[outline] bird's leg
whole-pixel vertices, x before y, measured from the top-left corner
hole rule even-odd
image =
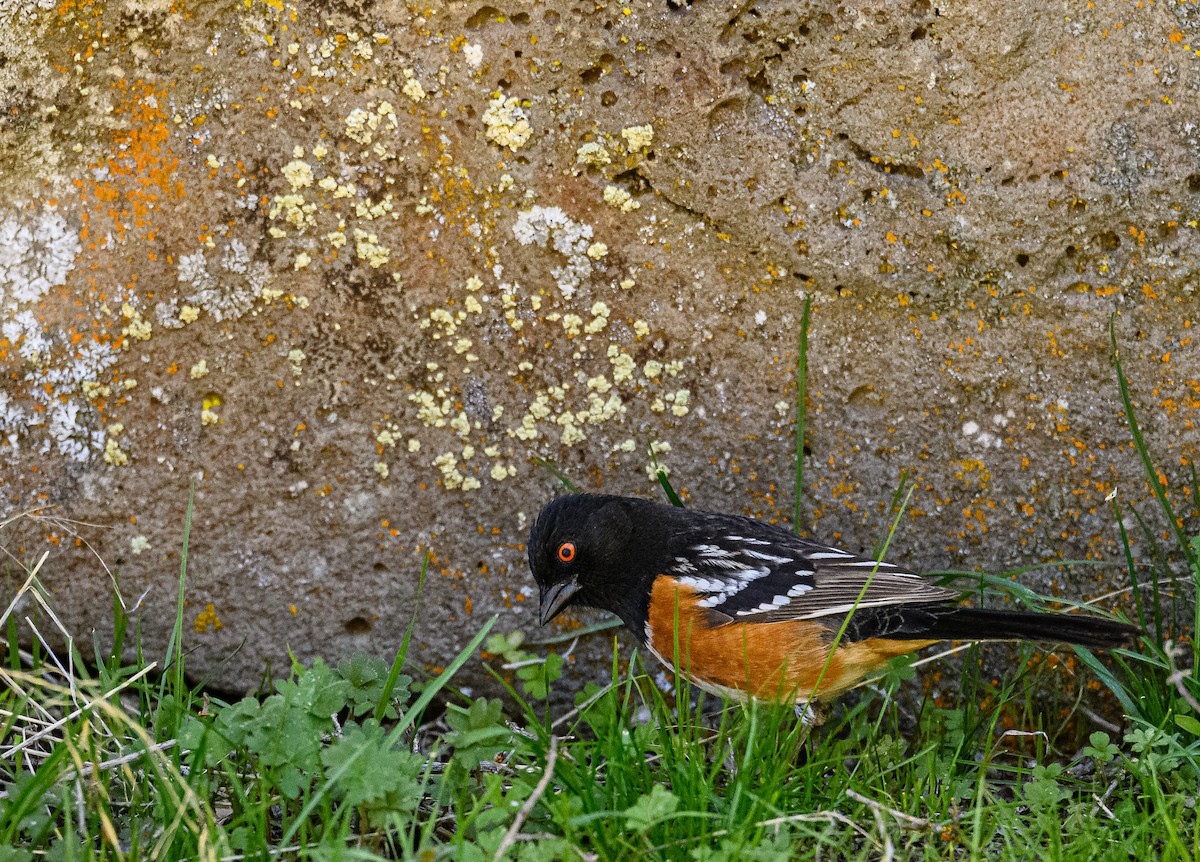
[[[803,767],[808,761],[808,744],[813,730],[824,722],[824,715],[818,704],[814,701],[801,700],[796,702],[794,709],[796,717],[801,727],[792,754],[792,761],[796,767]]]
[[[818,705],[814,702],[810,701],[798,701],[795,705],[795,713],[798,720],[804,727],[810,730],[820,726],[824,723],[824,716]]]

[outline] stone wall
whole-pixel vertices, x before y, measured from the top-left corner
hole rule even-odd
[[[1186,474],[1200,437],[1200,305],[1200,6],[1193,2],[941,3],[704,2],[448,4],[45,0],[0,6],[0,522],[0,545],[21,561],[51,553],[41,573],[63,618],[81,634],[111,622],[111,566],[151,648],[161,649],[174,618],[184,507],[195,483],[186,613],[190,670],[230,689],[256,685],[267,661],[395,650],[413,612],[422,555],[433,552],[414,642],[422,663],[438,668],[495,612],[501,630],[536,626],[523,543],[531,517],[560,487],[543,458],[586,489],[655,495],[650,448],[691,505],[786,521],[792,514],[797,328],[804,296],[813,304],[803,514],[810,534],[865,551],[881,537],[903,471],[916,485],[891,555],[911,567],[1002,570],[1062,559],[1118,559],[1110,492],[1135,505],[1147,497],[1109,363],[1111,315],[1151,444],[1172,481]],[[1114,567],[1030,572],[1033,584],[1087,597],[1119,586]]]

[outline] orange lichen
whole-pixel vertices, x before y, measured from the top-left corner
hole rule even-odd
[[[220,619],[215,609],[215,605],[211,602],[206,604],[204,610],[199,613],[195,619],[194,624],[194,629],[196,633],[204,633],[210,630],[214,632],[223,628],[223,624]]]

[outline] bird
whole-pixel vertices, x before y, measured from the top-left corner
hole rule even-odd
[[[1141,632],[1134,626],[1094,616],[963,606],[960,594],[905,568],[803,538],[781,527],[752,518],[670,506],[635,497],[580,493],[562,496],[545,505],[531,527],[527,548],[529,566],[539,589],[539,621],[544,626],[568,608],[586,606],[616,614],[641,646],[702,690],[731,699],[793,703],[798,711],[841,694],[890,660],[944,640],[1052,642],[1107,649],[1133,642]]]

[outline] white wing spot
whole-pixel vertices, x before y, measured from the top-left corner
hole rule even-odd
[[[744,571],[748,577],[757,577],[767,573],[767,569],[753,569],[747,568],[745,564],[735,559],[721,559],[713,558],[708,561],[710,565],[718,568],[722,568],[736,573],[740,577]],[[749,574],[756,572],[760,574]]]
[[[789,597],[781,595],[776,595],[772,601],[762,603],[755,608],[743,609],[737,611],[737,615],[742,616],[771,612],[787,605],[791,601]]]
[[[783,557],[756,551],[746,550],[742,554],[746,557],[771,563],[780,564],[792,561],[787,557]]]
[[[733,535],[728,535],[723,538],[736,543],[762,546],[763,545],[769,545],[771,542],[752,538]]]
[[[807,557],[811,560],[835,560],[850,559],[853,555],[844,552],[836,551],[823,551],[810,553]]]
[[[728,588],[729,584],[722,580],[713,578],[693,577],[685,577],[676,578],[677,583],[683,586],[691,587],[698,591],[706,593],[719,593]]]

